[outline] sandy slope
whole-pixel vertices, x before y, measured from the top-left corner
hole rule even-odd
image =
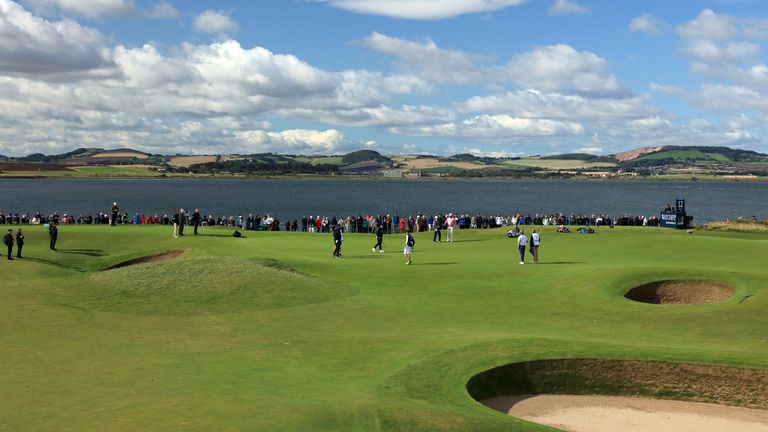
[[[622,397],[592,396],[539,395],[537,396],[504,396],[482,401],[486,405],[515,417],[573,432],[717,432],[728,431],[751,432],[768,432],[768,411],[690,402]]]

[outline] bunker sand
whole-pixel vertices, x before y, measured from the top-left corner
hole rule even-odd
[[[714,432],[729,431],[752,432],[768,432],[768,411],[703,403],[627,397],[596,396],[548,395],[525,396],[501,396],[481,401],[484,405],[518,418],[572,432]]]

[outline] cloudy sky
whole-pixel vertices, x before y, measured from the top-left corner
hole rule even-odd
[[[59,153],[80,147],[133,148],[154,153],[256,153],[333,154],[364,148],[390,153],[521,155],[581,152],[608,154],[643,146],[670,145],[722,145],[768,152],[768,67],[764,50],[768,41],[768,11],[763,0],[217,0],[0,0],[0,154]]]

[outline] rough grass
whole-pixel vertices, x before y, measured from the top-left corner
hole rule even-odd
[[[765,235],[721,232],[685,232],[648,228],[599,229],[593,236],[556,235],[551,227],[543,228],[540,265],[517,265],[516,244],[501,230],[459,231],[455,243],[432,244],[428,233],[418,233],[413,266],[404,266],[401,237],[385,236],[385,254],[372,254],[373,236],[345,234],[342,260],[332,259],[330,235],[257,232],[236,240],[225,230],[209,228],[204,236],[170,239],[166,227],[61,226],[58,253],[48,252],[46,231],[29,227],[24,259],[3,263],[0,290],[0,431],[125,431],[148,430],[177,431],[542,431],[548,429],[500,415],[474,401],[465,387],[472,376],[495,367],[523,361],[571,358],[629,359],[711,364],[768,369],[766,337],[768,298]],[[736,290],[735,297],[718,304],[665,307],[634,302],[623,297],[629,289],[654,280],[702,279],[726,282]],[[177,261],[136,265],[106,272],[101,270],[135,257],[181,248],[190,251]]]
[[[762,221],[734,220],[732,221],[721,221],[708,223],[701,227],[705,230],[715,231],[736,232],[767,233],[768,233],[768,221]]]

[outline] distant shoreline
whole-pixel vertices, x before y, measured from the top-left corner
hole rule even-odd
[[[615,176],[607,178],[587,176],[511,176],[465,177],[449,176],[401,177],[390,177],[355,175],[267,175],[263,176],[213,175],[193,175],[185,174],[132,176],[128,175],[62,175],[58,172],[49,174],[34,174],[26,172],[15,175],[11,172],[0,173],[0,179],[31,180],[85,180],[89,181],[98,180],[142,180],[146,179],[161,180],[187,179],[192,180],[354,180],[387,181],[407,181],[411,182],[430,181],[480,181],[503,180],[554,180],[596,182],[632,182],[641,181],[668,182],[672,181],[696,183],[698,182],[721,183],[737,182],[756,183],[768,182],[768,177],[736,178],[729,178],[714,176],[679,176],[675,175],[647,176]]]

